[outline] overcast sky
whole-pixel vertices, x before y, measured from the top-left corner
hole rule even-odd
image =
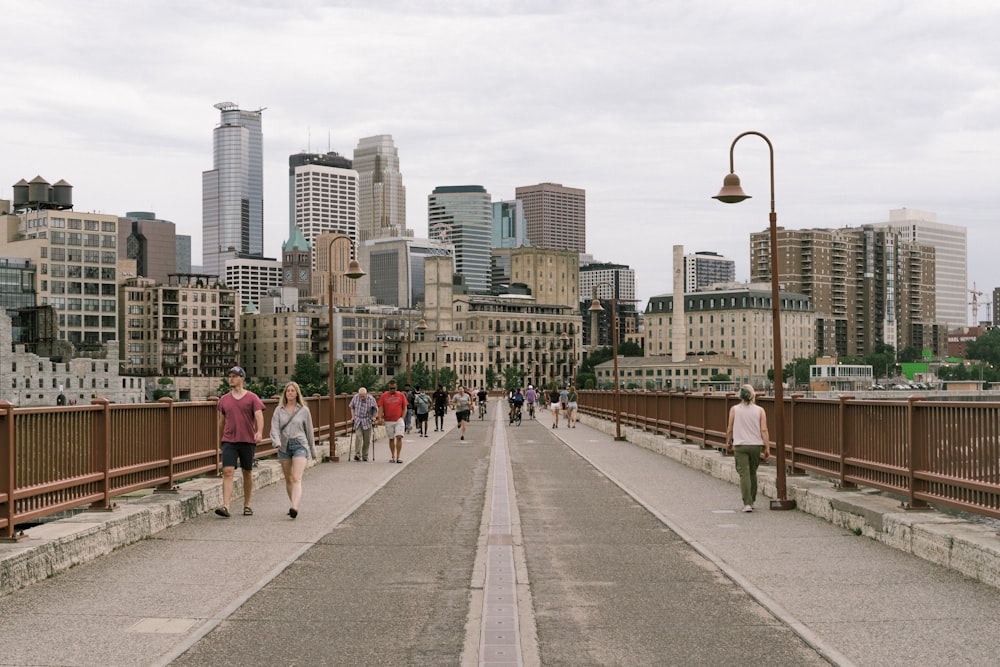
[[[888,210],[905,207],[936,212],[938,221],[968,227],[969,277],[987,296],[1000,283],[998,193],[1000,182],[1000,4],[993,0],[828,2],[760,0],[753,2],[646,0],[226,0],[1,2],[5,94],[0,107],[0,198],[11,199],[13,183],[38,176],[72,183],[77,211],[152,211],[192,237],[193,263],[201,262],[201,172],[211,168],[217,102],[232,101],[247,109],[264,108],[265,253],[277,258],[288,227],[287,158],[292,152],[333,150],[350,157],[360,137],[388,133],[396,140],[407,194],[407,221],[418,237],[427,237],[426,196],[438,185],[483,184],[495,200],[513,198],[515,187],[547,181],[587,189],[587,249],[599,260],[627,263],[635,269],[640,299],[671,290],[671,247],[720,252],[736,260],[738,280],[749,278],[749,235],[768,225],[768,151],[763,140],[748,136],[736,145],[736,170],[753,199],[733,207],[712,200],[729,168],[729,144],[741,131],[762,131],[774,143],[777,222],[787,228],[852,226],[888,220]]]

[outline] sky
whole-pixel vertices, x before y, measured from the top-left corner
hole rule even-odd
[[[1000,4],[992,0],[876,0],[833,3],[804,0],[651,0],[172,0],[1,2],[5,91],[0,108],[0,198],[11,199],[13,183],[38,177],[73,184],[75,209],[122,215],[129,211],[152,211],[192,237],[193,264],[201,257],[201,173],[212,168],[212,130],[219,123],[218,101],[264,111],[265,255],[277,258],[288,231],[288,155],[332,150],[351,158],[360,137],[391,133],[398,149],[407,199],[407,224],[418,237],[427,237],[427,197],[436,185],[483,185],[495,200],[514,198],[514,187],[549,181],[587,190],[587,249],[597,260],[629,264],[635,271],[639,300],[671,291],[671,247],[717,252],[735,260],[737,280],[749,279],[749,236],[768,227],[770,177],[768,144],[752,135],[736,143],[734,167],[751,199],[736,206],[713,201],[729,168],[730,144],[743,131],[761,131],[773,144],[775,200],[779,226],[795,229],[854,226],[888,221],[889,210],[903,207],[936,213],[938,221],[968,228],[969,280],[988,298],[1000,281],[998,209],[1000,126]]]

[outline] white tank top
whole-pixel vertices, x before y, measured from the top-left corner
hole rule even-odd
[[[760,414],[764,409],[755,404],[745,404],[741,403],[734,406],[733,445],[763,445],[763,438],[760,429]]]

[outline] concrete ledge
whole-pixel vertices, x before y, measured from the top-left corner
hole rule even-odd
[[[115,510],[103,512],[84,511],[71,517],[38,525],[25,531],[26,537],[20,541],[0,544],[0,597],[151,536],[165,529],[212,510],[222,504],[222,477],[202,477],[182,483],[176,493],[150,493],[146,495],[117,497]],[[254,468],[254,488],[259,489],[283,481],[280,465],[275,459],[266,459]],[[337,438],[336,447],[341,454],[348,451],[349,439]],[[317,444],[317,454],[320,460],[330,450],[327,444]],[[240,496],[242,484],[241,474],[235,476],[236,495]]]
[[[846,529],[1000,589],[1000,538],[996,529],[935,511],[906,511],[898,500],[873,489],[838,490],[832,480],[811,476],[786,477],[788,497],[795,500],[798,509]],[[627,441],[719,479],[738,486],[739,478],[732,458],[721,455],[714,449],[705,449],[695,444],[629,427],[622,429]],[[776,498],[776,471],[773,464],[759,467],[759,488],[765,497]],[[580,414],[580,422],[610,435],[614,435],[614,423]]]

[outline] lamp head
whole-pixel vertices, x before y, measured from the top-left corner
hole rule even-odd
[[[592,303],[588,309],[588,311],[593,312],[599,312],[604,310],[599,300],[596,297],[592,299]]]
[[[423,331],[427,329],[427,325],[425,319],[421,318],[416,326],[416,330]]]
[[[746,194],[743,190],[741,186],[739,177],[733,172],[725,176],[723,186],[719,193],[713,197],[718,200],[725,203],[738,203],[752,197]]]
[[[344,274],[347,278],[354,279],[358,279],[366,275],[364,271],[361,268],[359,263],[356,259],[352,259],[349,264],[348,269]]]

